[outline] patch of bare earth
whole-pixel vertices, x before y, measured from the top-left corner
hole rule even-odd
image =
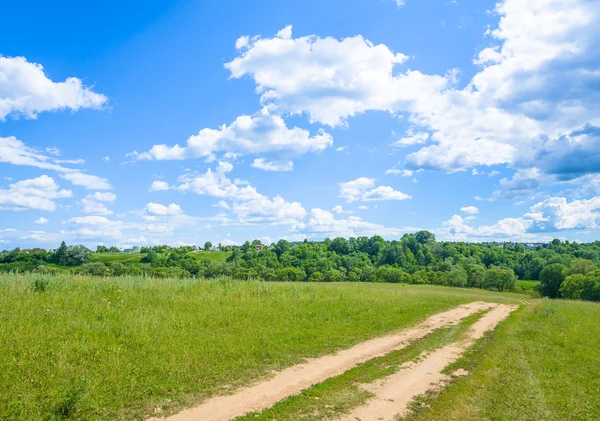
[[[407,414],[410,402],[416,397],[430,391],[442,388],[451,378],[442,373],[443,369],[450,364],[456,362],[475,341],[494,328],[512,312],[518,306],[502,305],[497,306],[470,327],[466,339],[440,348],[430,353],[422,355],[415,361],[404,364],[398,372],[379,381],[360,386],[376,395],[363,406],[357,408],[350,414],[339,419],[346,421],[382,421],[393,420],[398,415],[402,416]],[[467,375],[468,373],[463,370],[457,370],[456,375]]]
[[[261,411],[288,397],[295,395],[327,379],[341,374],[348,370],[369,360],[403,348],[412,342],[422,338],[437,329],[457,324],[462,319],[477,312],[495,307],[495,303],[473,302],[432,316],[414,328],[407,329],[394,334],[370,340],[334,354],[308,360],[304,363],[290,367],[276,374],[271,378],[240,390],[231,395],[214,397],[195,407],[166,418],[167,421],[227,421],[251,412]],[[149,421],[158,420],[152,417]]]

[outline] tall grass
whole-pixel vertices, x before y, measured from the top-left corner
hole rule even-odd
[[[156,279],[141,277],[102,278],[62,275],[0,275],[0,420],[57,420],[61,419],[112,420],[140,419],[155,413],[164,414],[195,403],[211,395],[224,392],[286,366],[351,345],[371,337],[414,324],[432,314],[465,302],[481,299],[515,302],[516,295],[440,287],[367,284],[294,284],[191,279]]]

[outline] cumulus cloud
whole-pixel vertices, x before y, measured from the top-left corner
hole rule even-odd
[[[598,228],[598,223],[600,216],[600,197],[596,197],[586,200],[574,200],[570,202],[564,197],[552,197],[532,205],[529,212],[520,217],[512,218],[503,218],[494,224],[475,227],[468,224],[467,220],[459,215],[455,215],[443,224],[453,238],[460,239],[504,238],[514,240],[523,240],[537,238],[544,235],[566,230],[581,229],[591,229]]]
[[[262,154],[269,153],[294,154],[298,155],[310,152],[319,152],[331,146],[333,142],[331,135],[321,130],[312,136],[309,131],[296,127],[288,128],[281,116],[271,115],[268,111],[264,110],[252,116],[246,115],[239,116],[230,126],[223,125],[217,129],[204,128],[198,134],[190,137],[185,146],[176,145],[172,146],[163,145],[155,145],[148,151],[135,156],[140,160],[148,159],[161,160],[181,160],[190,158],[209,157],[214,158],[214,154],[218,152],[241,154]]]
[[[346,199],[347,203],[351,203],[359,200],[366,201],[391,200],[403,200],[410,199],[411,196],[395,190],[391,187],[387,186],[383,186],[375,187],[375,179],[364,177],[359,178],[351,181],[340,183],[340,190],[339,197]]]
[[[109,192],[97,192],[93,194],[89,194],[84,198],[80,202],[83,207],[82,212],[88,214],[108,215],[113,214],[113,211],[107,208],[106,203],[113,203],[116,199],[116,194]]]
[[[310,212],[310,217],[308,222],[303,229],[305,233],[315,235],[321,237],[345,237],[368,236],[379,235],[387,237],[398,237],[407,232],[417,231],[418,228],[409,227],[399,228],[390,228],[380,224],[372,223],[365,221],[361,218],[356,216],[350,216],[345,219],[336,219],[333,213],[319,208],[313,208]]]
[[[600,50],[596,47],[600,34],[600,5],[590,0],[569,0],[568,5],[559,0],[542,0],[536,1],[504,0],[498,2],[494,12],[500,17],[497,28],[489,30],[491,45],[481,50],[473,60],[479,71],[469,80],[458,86],[459,71],[453,69],[442,75],[429,75],[403,68],[408,57],[381,44],[376,45],[359,35],[343,39],[323,38],[314,35],[296,38],[277,35],[270,38],[248,38],[236,57],[225,65],[234,79],[249,76],[254,80],[263,104],[278,113],[307,114],[311,121],[333,126],[346,124],[349,117],[371,110],[407,114],[412,126],[398,142],[398,146],[429,144],[406,156],[407,169],[428,169],[452,172],[479,166],[506,165],[517,170],[535,168],[557,180],[572,179],[600,171],[600,98],[597,87],[600,80]]]
[[[150,191],[160,191],[169,190],[169,188],[170,188],[168,183],[164,181],[154,180],[150,188]]]
[[[104,95],[93,92],[91,88],[84,85],[81,80],[75,77],[69,77],[63,82],[53,82],[45,73],[42,65],[30,62],[24,57],[5,57],[0,55],[0,120],[4,121],[8,115],[22,116],[26,118],[36,118],[39,113],[46,111],[69,109],[76,111],[82,108],[100,108],[106,103],[107,99]]]
[[[288,171],[293,171],[293,161],[279,161],[281,162],[273,161],[267,161],[263,158],[257,158],[251,165],[256,168],[266,171],[273,171],[277,172]]]
[[[41,217],[34,221],[34,224],[43,225],[43,224],[47,224],[49,221],[49,220],[43,217]]]
[[[463,207],[460,209],[463,213],[470,214],[477,214],[479,213],[479,209],[477,207],[473,206],[465,206],[467,207]]]
[[[10,185],[8,189],[0,189],[0,209],[18,210],[31,209],[36,209],[50,211],[54,211],[56,207],[55,199],[68,198],[72,196],[71,190],[60,190],[58,185],[54,179],[45,175],[32,179],[22,180]]]
[[[282,224],[294,226],[301,224],[301,220],[306,216],[306,211],[299,202],[288,202],[280,196],[270,198],[257,192],[256,188],[245,183],[232,181],[227,175],[233,168],[233,164],[220,160],[215,170],[209,169],[204,174],[192,173],[187,173],[179,178],[179,184],[176,189],[183,192],[191,191],[197,194],[209,196],[221,199],[219,206],[223,208],[230,207],[231,211],[235,214],[237,223],[245,224],[260,223]],[[230,200],[230,204],[223,199]]]
[[[291,38],[291,26],[285,38],[279,34],[272,38],[255,38],[246,40],[240,56],[225,65],[233,78],[240,78],[247,75],[253,78],[261,95],[261,102],[279,112],[297,114],[307,113],[312,121],[334,126],[344,124],[348,117],[370,110],[396,111],[402,103],[413,101],[418,95],[437,91],[447,84],[446,78],[435,76],[431,77],[410,71],[397,77],[393,75],[394,66],[402,64],[408,59],[407,55],[392,52],[386,45],[375,45],[360,35],[340,40],[315,36]]]
[[[162,216],[167,215],[178,215],[183,213],[183,212],[179,205],[172,203],[167,206],[161,204],[155,203],[148,203],[146,207],[147,212],[152,215],[158,215]]]

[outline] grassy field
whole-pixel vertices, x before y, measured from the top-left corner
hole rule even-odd
[[[207,252],[199,252],[191,253],[192,256],[198,259],[204,259],[216,261],[224,261],[232,254],[231,252],[221,251],[209,251]]]
[[[544,300],[522,308],[512,316],[491,335],[479,343],[474,351],[453,368],[462,367],[470,371],[471,375],[458,380],[436,398],[423,399],[423,408],[407,419],[413,421],[474,420],[599,420],[600,414],[600,305],[595,303]]]
[[[0,420],[57,420],[61,419],[110,420],[142,419],[160,407],[165,414],[265,375],[270,371],[300,362],[304,358],[327,354],[369,338],[412,325],[432,314],[474,300],[520,302],[522,295],[493,293],[481,290],[455,289],[441,287],[382,284],[309,284],[238,282],[225,279],[212,281],[136,278],[96,278],[60,276],[49,278],[32,275],[18,276],[0,275]]]
[[[92,253],[90,261],[94,262],[111,263],[115,262],[119,262],[127,264],[136,263],[140,263],[141,259],[145,256],[145,254],[137,253],[133,253],[129,254],[125,253]]]
[[[534,291],[537,286],[539,285],[539,281],[519,280],[517,283],[517,289],[524,291]]]

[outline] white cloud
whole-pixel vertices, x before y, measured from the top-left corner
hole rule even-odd
[[[146,211],[150,214],[163,216],[166,215],[178,215],[183,213],[179,205],[172,203],[170,205],[166,206],[156,203],[148,203],[146,207]]]
[[[99,190],[106,190],[113,189],[107,179],[103,178],[93,175],[80,172],[71,172],[64,174],[62,174],[59,176],[70,181],[75,185],[85,187],[86,189]]]
[[[408,57],[403,54],[395,54],[385,45],[374,45],[359,35],[341,40],[311,36],[292,39],[290,27],[289,37],[258,38],[250,39],[241,54],[225,66],[231,73],[231,77],[238,78],[248,75],[254,78],[262,103],[280,112],[297,114],[308,113],[311,120],[332,126],[344,124],[348,117],[370,110],[385,110],[393,112],[403,103],[414,100],[419,94],[424,96],[443,88],[447,83],[444,77],[431,77],[410,71],[406,75],[392,76],[394,66],[404,63]]]
[[[108,156],[104,156],[102,159],[102,161],[107,162],[108,162],[112,159]]]
[[[414,172],[410,170],[402,169],[403,170],[393,168],[386,171],[386,175],[399,175],[403,177],[409,177],[413,176]]]
[[[71,76],[63,82],[54,82],[48,78],[40,64],[28,62],[25,57],[6,57],[0,56],[0,121],[4,121],[8,115],[23,116],[27,118],[36,118],[39,112],[68,109],[76,111],[82,108],[100,108],[108,101],[105,96],[94,92],[88,87],[84,86],[80,79]]]
[[[344,212],[343,207],[340,205],[336,205],[331,211],[336,214],[340,214]]]
[[[362,205],[358,206],[358,209],[361,210],[365,210],[369,209],[368,206]]]
[[[10,185],[7,190],[0,189],[0,209],[19,210],[23,210],[27,208],[51,211],[56,209],[55,199],[66,198],[73,196],[71,190],[60,190],[58,185],[53,178],[44,175],[33,179],[23,180]]]
[[[399,237],[404,233],[419,230],[416,228],[409,227],[401,228],[389,228],[382,225],[365,221],[361,218],[356,216],[350,216],[346,219],[336,219],[333,213],[319,208],[312,208],[310,214],[310,218],[303,230],[311,234],[315,234],[321,237],[348,237],[381,235],[387,237]]]
[[[339,197],[344,198],[349,203],[360,200],[365,201],[392,200],[403,200],[410,199],[411,196],[395,190],[391,187],[387,186],[383,186],[375,187],[375,179],[364,177],[359,178],[348,182],[340,183],[340,190]]]
[[[362,201],[369,201],[392,200],[403,200],[410,199],[412,196],[406,194],[395,190],[391,187],[387,186],[380,186],[376,188],[365,192],[362,197]]]
[[[536,168],[558,179],[573,178],[598,172],[600,161],[600,103],[597,92],[600,57],[597,41],[600,37],[600,6],[591,0],[540,0],[534,1],[504,0],[497,3],[495,11],[500,17],[497,29],[488,30],[493,45],[479,52],[474,62],[480,68],[476,75],[458,87],[458,70],[453,69],[444,75],[427,75],[401,67],[408,57],[391,51],[386,45],[375,45],[359,35],[339,40],[314,36],[296,38],[277,36],[270,38],[251,38],[237,57],[225,65],[234,79],[249,76],[254,80],[263,104],[278,113],[307,114],[312,121],[333,126],[345,124],[348,117],[371,110],[387,111],[393,114],[406,113],[414,128],[399,144],[418,144],[428,139],[432,144],[421,148],[405,157],[408,169],[433,169],[451,172],[479,166],[506,165],[516,169]]]
[[[231,200],[231,206],[223,200],[219,202],[219,206],[225,208],[221,202],[230,207],[232,212],[236,215],[237,223],[244,224],[262,223],[281,224],[295,226],[299,225],[306,215],[306,211],[299,202],[287,202],[280,196],[269,198],[257,192],[255,188],[251,186],[246,182],[237,184],[227,177],[227,173],[232,172],[233,166],[230,162],[220,161],[214,171],[209,169],[203,174],[187,173],[179,178],[180,184],[175,188],[181,192],[190,191],[202,195]]]
[[[400,139],[393,143],[394,146],[403,147],[421,144],[426,143],[429,138],[429,134],[426,132],[420,132],[414,133],[412,128],[407,131],[407,136]]]
[[[164,181],[154,180],[150,188],[150,191],[160,191],[169,190],[169,188],[170,188],[168,183]]]
[[[339,146],[341,147],[337,147],[335,150],[336,152],[340,152],[348,149],[348,146]]]
[[[83,186],[89,189],[97,189],[104,190],[112,188],[107,180],[96,176],[84,173],[79,169],[68,168],[59,164],[66,163],[80,162],[80,160],[60,160],[46,154],[34,148],[27,146],[21,141],[12,136],[7,138],[0,137],[0,163],[9,163],[15,165],[31,166],[43,169],[53,170],[59,173],[61,177],[70,181],[75,185]]]
[[[49,220],[43,217],[41,217],[34,221],[34,224],[43,225],[43,224],[47,224],[49,221]]]
[[[265,171],[274,171],[278,172],[287,171],[293,171],[293,161],[283,161],[277,162],[271,161],[267,161],[263,158],[257,158],[251,165],[252,167],[264,170]]]
[[[479,209],[477,207],[473,206],[466,206],[459,209],[464,213],[469,214],[477,214],[479,213]]]
[[[465,218],[455,215],[443,224],[452,239],[460,239],[504,238],[517,241],[544,237],[548,238],[548,234],[565,230],[580,229],[591,229],[598,228],[598,222],[600,218],[600,197],[596,197],[586,200],[574,200],[569,203],[565,197],[552,197],[533,205],[529,212],[520,217],[512,218],[503,218],[494,224],[475,227],[468,224]]]
[[[252,116],[246,115],[239,116],[230,126],[223,125],[216,130],[207,128],[203,129],[197,134],[188,138],[186,146],[180,146],[154,145],[149,151],[137,155],[137,159],[174,160],[181,160],[189,158],[208,157],[212,156],[217,152],[222,152],[240,154],[258,154],[269,153],[304,154],[310,152],[319,152],[331,146],[333,142],[331,135],[321,130],[311,137],[309,131],[296,127],[289,129],[282,118],[276,115],[272,115],[265,110]]]
[[[113,202],[116,200],[116,196],[114,193],[108,192],[97,192],[93,194],[88,194],[87,197],[101,202]]]

